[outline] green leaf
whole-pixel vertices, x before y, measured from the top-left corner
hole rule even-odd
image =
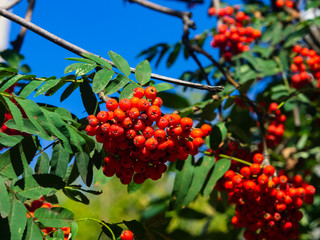
[[[51,208],[39,208],[34,212],[34,216],[37,220],[37,222],[39,222],[45,226],[48,226],[57,228],[66,227],[70,227],[72,223],[74,218],[74,214],[69,210],[61,207],[53,207]]]
[[[0,214],[2,218],[6,218],[9,215],[10,211],[11,204],[8,192],[6,187],[5,182],[8,179],[3,178],[0,174]]]
[[[38,89],[34,96],[35,97],[36,97],[46,92],[50,89],[54,87],[60,83],[60,79],[56,79],[52,80],[49,80],[45,81],[45,83],[40,87]]]
[[[9,219],[9,223],[11,235],[11,240],[18,240],[22,239],[27,220],[27,212],[26,208],[23,203],[22,203],[17,199],[13,196],[12,203],[10,213],[8,217]]]
[[[39,135],[40,133],[32,123],[29,119],[23,119],[23,126],[24,124],[23,132],[28,133],[32,135]],[[17,126],[15,122],[12,119],[6,122],[6,126],[13,129],[17,129]]]
[[[172,89],[174,89],[174,86],[172,84],[168,83],[158,83],[160,84],[155,84],[154,87],[156,88],[157,92],[160,92]]]
[[[9,178],[14,178],[22,174],[23,170],[23,166],[21,156],[21,152],[20,144],[11,148],[5,152],[0,155],[0,174]]]
[[[4,91],[13,85],[17,82],[22,79],[28,79],[36,77],[33,75],[17,75],[15,76],[14,76],[6,80],[4,84],[0,87],[0,92],[3,91]]]
[[[93,178],[92,161],[90,161],[88,154],[84,152],[80,151],[75,154],[75,161],[81,177],[84,183],[88,186],[90,186],[92,182]]]
[[[180,52],[182,44],[180,42],[176,44],[175,44],[172,51],[169,55],[168,59],[167,60],[167,67],[171,67],[177,58]]]
[[[178,213],[178,216],[184,219],[196,219],[198,220],[203,219],[208,217],[208,215],[197,211],[193,209],[189,208],[185,208],[181,209]]]
[[[75,163],[71,164],[68,168],[67,173],[65,177],[67,185],[69,185],[75,181],[79,176],[80,175],[78,169],[77,170],[77,165]]]
[[[139,85],[144,85],[150,81],[151,73],[151,68],[148,60],[145,60],[141,62],[137,65],[135,72],[135,74],[136,80],[141,84]]]
[[[133,220],[129,221],[123,221],[123,222],[134,234],[136,239],[143,240],[147,239],[146,238],[145,230],[143,224],[139,222],[136,220]]]
[[[55,191],[56,191],[63,188],[65,184],[62,179],[61,177],[55,175],[49,174],[35,174],[21,179],[16,182],[15,185],[14,190],[22,196],[27,198],[36,199],[40,198],[42,196],[55,193]]]
[[[137,87],[138,87],[137,85],[133,83],[130,83],[124,87],[120,94],[120,100],[124,98],[131,99],[133,96],[133,90]]]
[[[218,122],[215,126],[212,127],[212,131],[210,135],[209,146],[212,150],[216,150],[220,144],[224,139],[225,138],[227,133],[227,129],[225,125],[226,124],[222,122]]]
[[[8,62],[9,66],[13,67],[14,68],[18,69],[18,68],[20,64],[20,60],[21,62],[24,58],[24,56],[20,54],[16,51],[11,49],[8,49],[0,53],[1,57]]]
[[[113,76],[114,75],[114,71],[113,70],[105,69],[100,69],[95,75],[93,79],[92,88],[93,92],[97,93],[103,90],[107,85]]]
[[[76,76],[81,76],[86,74],[93,70],[97,65],[96,64],[78,63],[74,63],[66,67],[64,73],[67,74],[71,72],[76,71]]]
[[[70,57],[72,58],[65,58],[65,60],[68,60],[81,62],[85,63],[94,64],[94,61],[88,59],[82,58]]]
[[[197,163],[195,163],[194,170],[194,172],[191,184],[186,196],[185,197],[183,201],[183,207],[187,206],[189,203],[193,201],[201,190],[206,180],[208,174],[211,169],[214,166],[215,162],[215,158],[212,156],[204,156],[203,158],[199,159]]]
[[[60,100],[61,103],[63,101],[67,98],[80,86],[80,83],[76,82],[72,82],[71,84],[67,86],[67,87],[61,95]]]
[[[127,76],[129,76],[131,72],[130,67],[128,63],[123,57],[116,53],[112,51],[109,51],[108,54],[111,59],[117,68],[123,73]]]
[[[77,190],[69,188],[64,188],[63,191],[66,196],[72,200],[78,202],[80,202],[87,205],[89,204],[89,199],[81,192]]]
[[[27,219],[27,224],[26,239],[35,240],[43,240],[42,234],[40,229],[36,223],[30,218]]]
[[[70,239],[74,240],[77,234],[78,230],[78,226],[77,222],[73,221],[71,224],[71,230],[72,238]]]
[[[8,105],[9,110],[12,115],[13,118],[17,126],[17,129],[20,131],[24,130],[23,129],[23,121],[21,112],[19,108],[12,102],[10,98],[6,97],[4,97],[4,101],[5,100],[7,105]]]
[[[135,192],[139,190],[142,186],[142,184],[137,184],[133,182],[132,182],[128,185],[127,190],[127,192],[130,194]]]
[[[50,164],[49,160],[49,156],[44,152],[43,151],[39,157],[38,157],[35,167],[35,173],[37,174],[41,174],[48,173]]]
[[[215,165],[212,173],[209,179],[207,184],[204,189],[203,193],[204,197],[208,197],[213,190],[217,182],[225,173],[230,167],[231,163],[231,160],[229,159],[223,158],[219,160],[218,160]]]
[[[189,107],[190,105],[189,101],[185,98],[176,94],[175,94],[168,92],[161,92],[158,94],[157,95],[163,99],[164,99],[163,104],[164,106],[175,109],[179,109]]]
[[[87,79],[83,79],[85,80],[80,84],[80,92],[82,101],[85,108],[88,114],[89,115],[97,113],[95,112],[100,112],[100,110],[98,102],[96,97],[92,90],[90,85]]]
[[[117,240],[118,238],[119,240],[119,236],[120,237],[123,230],[119,225],[115,224],[111,224],[104,222],[111,230],[115,236]],[[108,229],[104,226],[102,226],[102,230],[111,240],[112,238],[112,236],[109,229]]]
[[[128,83],[129,83],[130,79],[128,77],[121,75],[123,74],[118,74],[108,85],[106,88],[104,93],[107,95],[110,95],[116,92],[122,88]]]
[[[309,33],[309,28],[310,27],[306,26],[291,32],[293,33],[289,35],[284,44],[285,49],[286,48],[289,47],[293,45],[302,38]]]
[[[23,137],[24,136],[18,135],[8,135],[2,132],[0,132],[0,144],[4,145],[5,146],[10,147],[14,146],[20,142],[22,141]]]
[[[110,70],[112,70],[112,67],[110,63],[106,60],[96,55],[89,53],[83,53],[82,55],[87,58],[92,60],[101,65],[106,67]]]
[[[64,178],[66,174],[68,166],[69,160],[69,154],[63,146],[59,142],[53,149],[53,151],[50,164],[51,164],[51,168],[50,173],[53,174],[54,174],[62,178]]]
[[[44,82],[41,81],[33,80],[31,81],[22,89],[21,90],[19,94],[19,95],[21,98],[25,98],[27,97]]]
[[[175,209],[181,206],[187,194],[191,184],[194,172],[194,167],[192,164],[193,160],[193,156],[189,155],[187,159],[184,161],[178,160],[176,163],[176,174],[172,193],[169,208],[171,210]]]

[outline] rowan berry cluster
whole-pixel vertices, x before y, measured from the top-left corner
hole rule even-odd
[[[276,3],[275,3],[278,8],[281,8],[285,6],[286,4],[286,7],[291,8],[293,8],[294,4],[294,2],[290,0],[277,0]]]
[[[128,230],[124,230],[123,232],[122,230],[121,236],[120,234],[121,240],[134,240],[134,236],[132,232],[133,231]]]
[[[304,201],[307,204],[312,204],[315,192],[314,186],[305,183],[300,175],[289,178],[283,173],[275,175],[275,169],[272,165],[265,166],[261,166],[263,159],[263,155],[257,152],[253,157],[253,163],[249,166],[242,167],[239,171],[229,170],[225,174],[222,180],[224,190],[228,191],[229,203],[236,204],[236,212],[231,221],[234,227],[239,228],[247,228],[244,234],[245,239],[249,240],[262,239],[296,239],[299,235],[298,226],[303,214],[298,210],[302,205]]]
[[[57,205],[52,205],[51,203],[45,202],[45,201],[42,197],[41,199],[35,200],[34,200],[29,204],[25,203],[25,205],[28,210],[27,217],[30,218],[34,218],[34,212],[39,208],[45,208],[60,207]],[[53,233],[58,230],[57,228],[49,227],[44,227],[40,229],[44,234],[49,236],[52,237],[53,237]],[[64,235],[64,240],[65,240],[69,239],[70,231],[71,230],[70,227],[62,227],[61,230],[63,231]]]
[[[320,87],[320,57],[314,50],[303,47],[299,45],[297,45],[293,48],[293,52],[297,54],[293,59],[293,62],[290,67],[291,71],[295,74],[292,77],[292,79],[291,86],[297,89],[303,88],[304,87],[309,83],[311,83],[312,79],[315,78],[318,80],[318,87]],[[306,71],[310,71],[312,73],[310,73]]]
[[[230,6],[226,6],[228,7],[222,8],[218,11],[217,16],[222,19],[223,24],[218,27],[218,34],[215,34],[211,42],[211,46],[214,48],[219,48],[222,55],[226,61],[230,61],[234,55],[250,50],[249,44],[253,42],[256,39],[261,36],[261,31],[257,30],[250,26],[246,26],[250,21],[250,17],[243,12],[237,8],[233,8]],[[211,7],[209,10],[209,15],[213,15],[212,13],[214,12]]]
[[[109,154],[104,160],[104,164],[103,171],[106,176],[110,177],[115,174],[123,184],[128,184],[132,181],[139,184],[144,182],[146,179],[159,180],[167,168],[166,161],[175,162],[177,159],[184,160],[188,158],[189,154],[194,155],[198,153],[199,149],[204,143],[203,138],[207,136],[211,133],[211,127],[207,124],[202,125],[201,128],[193,128],[193,122],[191,118],[185,117],[181,118],[178,114],[170,114],[162,115],[160,108],[163,102],[161,98],[156,96],[158,92],[154,87],[150,86],[144,89],[140,88],[134,89],[132,99],[122,99],[118,102],[116,99],[110,98],[106,103],[107,111],[100,111],[97,116],[91,115],[88,118],[89,124],[86,128],[87,135],[95,136],[98,142],[103,143],[104,148]]]
[[[268,112],[275,115],[274,119],[268,127],[266,137],[267,142],[267,146],[271,148],[275,146],[280,143],[283,137],[284,131],[284,124],[286,120],[286,117],[283,113],[282,115],[280,109],[278,109],[278,104],[274,102],[269,105],[269,107]]]

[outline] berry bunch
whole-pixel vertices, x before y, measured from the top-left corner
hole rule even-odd
[[[286,117],[283,113],[282,115],[280,109],[278,109],[278,104],[274,102],[269,105],[269,107],[268,112],[271,113],[275,114],[275,117],[269,126],[268,126],[266,138],[267,140],[267,144],[270,148],[275,146],[281,142],[284,132],[284,124],[286,120]]]
[[[143,183],[146,179],[159,180],[167,168],[166,161],[175,162],[177,159],[186,160],[189,154],[194,155],[198,153],[199,149],[204,143],[203,138],[207,136],[211,133],[211,127],[207,124],[202,125],[201,128],[193,128],[193,123],[192,119],[185,117],[181,118],[178,114],[167,114],[162,116],[160,108],[163,102],[161,98],[156,96],[158,92],[154,87],[150,86],[145,89],[141,88],[134,89],[132,99],[123,99],[118,102],[116,99],[110,98],[106,103],[107,111],[100,111],[97,116],[91,115],[88,118],[89,124],[86,128],[87,135],[95,136],[98,142],[103,143],[104,148],[110,154],[104,159],[104,163],[103,171],[106,176],[110,177],[115,174],[123,184],[128,184],[133,180],[137,184]]]
[[[222,54],[226,61],[230,61],[234,55],[250,50],[249,44],[253,42],[256,39],[261,36],[261,32],[258,30],[250,26],[245,27],[250,21],[250,17],[243,12],[238,10],[238,8],[233,8],[228,6],[220,9],[217,15],[222,18],[223,25],[222,23],[218,28],[218,34],[215,34],[211,42],[211,46],[214,48],[219,48]]]
[[[299,221],[303,215],[298,209],[302,207],[303,201],[307,204],[312,204],[315,192],[315,188],[311,185],[305,183],[300,175],[296,175],[292,179],[287,177],[284,173],[275,177],[275,168],[270,165],[264,167],[260,165],[263,160],[263,155],[257,152],[253,158],[253,163],[249,166],[242,167],[239,172],[228,170],[225,174],[222,180],[224,189],[228,192],[229,202],[236,205],[236,212],[231,221],[234,227],[239,228],[247,228],[244,234],[245,239],[249,240],[262,239],[294,239],[298,237],[299,233],[298,229]]]
[[[304,87],[313,80],[311,79],[315,77],[318,81],[318,87],[320,87],[320,56],[313,50],[309,49],[305,47],[301,47],[300,45],[296,45],[293,49],[293,52],[297,54],[293,59],[293,63],[290,65],[291,70],[294,74],[292,78],[291,86],[297,89],[303,88]],[[311,73],[312,74],[307,73],[308,69]]]
[[[275,3],[278,8],[282,8],[283,7],[286,5],[286,7],[291,8],[293,8],[294,4],[295,3],[291,0],[277,0],[276,3]]]
[[[57,205],[53,205],[47,202],[42,198],[41,199],[35,200],[28,204],[25,203],[25,205],[29,212],[27,213],[27,217],[30,218],[34,218],[34,212],[39,208],[45,208],[60,207]],[[49,227],[45,227],[40,230],[46,235],[53,237],[53,233],[58,230],[55,228]],[[62,227],[61,229],[64,233],[64,240],[65,240],[69,239],[70,231],[70,227]]]

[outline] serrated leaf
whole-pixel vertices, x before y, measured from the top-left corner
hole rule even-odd
[[[38,157],[35,167],[35,173],[37,174],[41,174],[48,173],[50,164],[49,160],[49,156],[44,152],[43,151],[39,157]]]
[[[214,126],[212,127],[212,131],[210,135],[209,147],[213,150],[216,150],[219,146],[222,141],[223,141],[226,136],[227,132],[227,127],[226,129],[225,123],[221,122],[219,122]]]
[[[129,76],[131,72],[130,67],[130,66],[126,60],[123,57],[116,53],[112,51],[109,51],[108,54],[111,59],[117,68],[123,73],[127,76]]]
[[[24,136],[18,135],[9,135],[2,132],[0,132],[0,144],[1,144],[7,147],[12,147],[16,145],[17,144],[22,141],[23,137]]]
[[[204,197],[208,197],[213,190],[217,182],[225,173],[230,167],[231,163],[231,160],[229,159],[223,158],[219,160],[218,160],[215,165],[212,173],[209,179],[207,184],[204,189],[203,194]]]
[[[17,129],[20,131],[22,131],[23,127],[23,121],[21,112],[19,108],[12,102],[10,98],[4,97],[4,101],[5,100],[7,105],[8,105],[9,110],[12,115],[13,118],[17,126]]]
[[[89,199],[81,192],[77,190],[68,188],[64,188],[63,191],[66,196],[72,200],[78,202],[80,202],[87,205],[89,204]]]
[[[51,164],[50,174],[54,174],[62,178],[64,178],[66,174],[68,166],[69,160],[69,154],[63,146],[59,142],[53,149],[53,151],[50,164]]]
[[[133,96],[133,90],[137,87],[138,87],[137,85],[133,83],[129,83],[128,85],[124,87],[120,94],[120,100],[124,98],[131,99]]]
[[[137,65],[135,72],[135,74],[136,80],[141,84],[139,85],[144,85],[150,81],[151,73],[151,68],[148,60],[145,60],[141,62]]]
[[[130,79],[128,77],[121,75],[123,74],[118,74],[108,85],[106,88],[104,93],[107,95],[110,95],[116,92],[122,88],[128,83],[129,83]]]
[[[0,87],[0,92],[3,91],[4,91],[13,85],[17,82],[22,79],[28,79],[36,77],[33,75],[17,75],[15,76],[14,76],[4,81],[6,82]]]
[[[78,63],[74,63],[66,67],[64,73],[67,74],[71,72],[76,71],[76,76],[81,76],[86,74],[91,71],[97,66],[96,64]]]
[[[34,96],[35,97],[36,97],[46,92],[50,89],[54,87],[60,83],[60,79],[56,79],[52,80],[49,80],[45,81],[45,83],[39,87],[37,91]]]
[[[6,218],[9,215],[10,211],[11,204],[9,196],[5,183],[6,179],[0,175],[0,214],[2,218]]]
[[[22,89],[21,90],[19,94],[19,95],[21,98],[25,98],[27,97],[44,82],[41,81],[33,80],[31,81]]]
[[[22,203],[17,199],[13,196],[12,203],[10,213],[8,217],[9,219],[9,223],[11,235],[11,240],[18,240],[22,239],[27,220],[27,212],[26,208],[23,203]]]
[[[97,93],[103,90],[107,85],[113,76],[114,75],[114,71],[112,70],[106,69],[102,69],[95,73],[94,79],[93,77],[92,88],[93,92]]]
[[[23,126],[24,124],[23,132],[28,133],[32,135],[37,135],[41,134],[38,130],[32,123],[29,119],[23,119]],[[17,126],[15,122],[12,119],[6,122],[6,126],[13,129],[17,129]]]
[[[87,186],[90,186],[92,182],[93,178],[92,161],[90,161],[88,154],[84,152],[81,151],[75,154],[75,161],[77,165],[78,170],[83,181]]]
[[[0,155],[0,174],[9,178],[14,178],[22,174],[23,170],[23,166],[21,156],[21,152],[20,152],[22,148],[20,148],[20,144],[11,148],[5,152]]]
[[[205,156],[197,162],[194,167],[194,171],[192,181],[190,185],[190,187],[183,201],[183,207],[187,206],[187,205],[193,201],[201,190],[206,180],[207,176],[207,175],[215,163],[215,158],[212,156]]]
[[[61,95],[60,100],[61,103],[63,101],[70,96],[70,94],[74,92],[74,90],[76,90],[80,85],[80,83],[76,82],[72,82],[71,84],[67,86],[67,87]]]
[[[177,208],[181,206],[187,194],[192,181],[193,176],[194,172],[194,167],[192,164],[193,160],[193,156],[189,155],[187,159],[184,161],[178,160],[176,163],[176,174],[172,193],[169,208],[172,210]]]
[[[93,92],[88,80],[84,79],[84,80],[80,85],[80,92],[82,101],[85,108],[89,116],[90,115],[97,113],[95,112],[100,112],[100,109],[99,104],[95,95]]]
[[[83,53],[82,55],[85,57],[90,59],[101,65],[106,67],[111,70],[112,68],[111,64],[109,62],[102,58],[96,55],[89,53]]]
[[[158,83],[160,84],[155,84],[154,87],[156,88],[157,92],[160,92],[172,89],[174,89],[174,86],[172,84],[168,83]]]
[[[14,190],[22,196],[27,198],[36,199],[37,199],[44,195],[52,194],[56,191],[63,188],[65,184],[62,179],[61,177],[51,174],[33,174],[35,175],[28,176],[21,179],[16,182],[15,185]]]
[[[43,240],[42,234],[40,229],[37,224],[35,224],[33,220],[30,217],[29,219],[28,217],[27,222],[26,239],[35,240]]]
[[[39,222],[45,226],[53,227],[57,228],[66,227],[70,227],[72,222],[74,218],[74,214],[69,210],[61,207],[53,207],[51,208],[39,208],[34,212],[34,216],[37,220],[35,221]]]

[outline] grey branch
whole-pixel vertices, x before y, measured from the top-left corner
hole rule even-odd
[[[61,38],[30,22],[0,7],[0,15],[22,26],[23,26],[39,35],[56,44],[67,50],[76,54],[82,57],[84,53],[88,53],[93,54],[86,50],[79,47]],[[152,73],[151,76],[152,78],[171,83],[199,89],[206,90],[210,91],[214,93],[220,92],[225,88],[222,86],[212,86],[189,82],[181,80],[160,75]],[[110,63],[114,67],[116,67],[114,63],[110,60],[104,59]],[[135,72],[135,68],[131,68],[131,72],[133,73]]]

